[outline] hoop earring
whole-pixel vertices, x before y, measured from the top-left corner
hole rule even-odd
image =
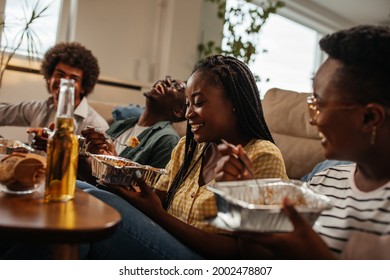
[[[373,145],[375,144],[376,138],[377,127],[375,126],[374,126],[372,131],[371,133],[371,137],[370,144]]]

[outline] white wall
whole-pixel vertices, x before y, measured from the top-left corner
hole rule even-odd
[[[80,42],[90,49],[98,59],[101,70],[100,78],[149,87],[158,79],[162,78],[167,74],[184,80],[188,79],[193,67],[198,60],[197,48],[203,33],[217,41],[222,38],[221,23],[216,19],[216,5],[200,0],[78,0],[74,37],[72,40]],[[41,92],[45,87],[41,85],[42,79],[35,75],[18,73],[6,74],[3,86],[0,90],[0,101],[15,102],[19,100],[42,98]],[[64,11],[60,20],[61,24],[57,41],[66,41],[69,24],[69,9],[71,0],[63,0]],[[98,86],[91,99],[104,100],[104,92],[109,89],[103,89]],[[11,99],[3,98],[5,94],[13,95]],[[20,64],[17,60],[13,59],[10,64]],[[111,94],[107,99],[112,101],[113,97]],[[122,100],[122,96],[118,96],[118,101]],[[39,69],[39,63],[34,68]],[[124,89],[125,94],[130,92]],[[128,102],[128,98],[124,97],[125,101]],[[1,4],[5,0],[0,0]]]
[[[113,0],[109,1],[103,0],[79,0],[77,23],[75,40],[79,41],[92,49],[99,59],[101,65],[103,77],[113,77],[120,80],[150,83],[168,74],[186,80],[197,58],[197,47],[200,31],[200,23],[202,0]]]
[[[63,0],[63,11],[60,21],[58,41],[78,41],[90,49],[98,59],[101,70],[100,78],[137,85],[143,87],[141,91],[117,88],[111,86],[97,85],[88,99],[112,103],[127,104],[131,103],[144,105],[144,98],[142,92],[150,86],[158,79],[162,78],[167,74],[183,80],[188,79],[193,67],[198,60],[197,47],[201,39],[201,35],[206,33],[209,38],[215,36],[214,41],[221,40],[221,23],[216,19],[216,6],[200,0]],[[25,100],[47,99],[47,91],[41,75],[23,73],[7,70],[0,91],[0,102],[16,103]],[[11,130],[7,127],[0,127],[0,134],[12,138],[25,137],[25,128]],[[70,21],[71,2],[76,4],[73,27]],[[12,59],[11,64],[19,65],[27,63],[17,59]],[[0,10],[4,7],[4,0],[0,0]],[[35,66],[35,70],[40,68],[38,62]]]

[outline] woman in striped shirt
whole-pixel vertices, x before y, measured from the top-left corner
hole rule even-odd
[[[360,259],[390,259],[390,92],[390,28],[377,26],[358,26],[347,30],[340,31],[325,37],[320,41],[320,46],[329,56],[316,73],[313,83],[314,94],[308,100],[311,124],[316,125],[320,133],[325,157],[331,159],[352,161],[354,164],[338,165],[316,174],[310,182],[311,186],[319,192],[327,195],[333,203],[333,208],[322,213],[313,229],[302,219],[292,206],[286,205],[286,211],[295,227],[292,233],[263,236],[248,234],[241,234],[247,256],[282,258],[324,259],[329,258]],[[249,244],[255,244],[262,249],[249,249]]]

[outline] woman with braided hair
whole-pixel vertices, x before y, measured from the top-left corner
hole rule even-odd
[[[219,181],[249,179],[253,177],[253,173],[258,178],[270,178],[275,177],[286,178],[284,164],[279,151],[273,144],[273,139],[264,119],[258,90],[251,72],[243,62],[228,56],[217,55],[206,58],[203,63],[196,66],[188,82],[187,99],[187,110],[186,117],[188,121],[185,148],[183,138],[177,149],[182,148],[181,155],[185,154],[184,161],[173,180],[168,184],[170,187],[164,201],[166,210],[170,205],[176,193],[188,176],[194,178],[202,185],[209,183],[215,178]],[[193,163],[202,159],[202,163],[198,164],[201,172],[192,172],[190,168],[196,169]],[[248,160],[245,151],[250,151],[254,162]],[[252,167],[241,175],[240,171],[245,170],[248,164]],[[221,139],[226,141],[234,145],[221,144]],[[155,189],[161,189],[161,180]],[[218,165],[217,173],[213,173],[218,161]],[[184,160],[178,158],[176,162],[181,162]],[[227,158],[231,158],[234,162],[229,162]],[[219,143],[219,152],[217,147]]]
[[[279,150],[275,145],[264,119],[258,90],[252,74],[245,64],[232,57],[217,55],[207,58],[196,67],[187,82],[186,95],[186,117],[188,121],[186,136],[182,138],[172,152],[171,159],[166,168],[168,174],[161,177],[152,191],[142,180],[137,180],[141,192],[132,192],[124,188],[112,186],[113,193],[91,188],[86,190],[117,209],[122,214],[122,222],[114,234],[106,240],[88,245],[87,252],[80,252],[88,259],[235,259],[240,256],[237,239],[228,233],[211,226],[206,219],[217,215],[217,210],[214,194],[206,189],[206,185],[216,181],[239,180],[258,178],[287,178],[283,159]]]
[[[237,239],[210,225],[205,219],[215,216],[217,212],[214,194],[205,189],[205,185],[218,181],[251,179],[254,175],[257,178],[287,178],[284,162],[279,149],[275,146],[271,135],[264,119],[258,90],[252,74],[244,63],[232,57],[217,55],[207,58],[196,66],[187,83],[186,94],[186,117],[188,121],[186,137],[181,139],[172,154],[171,159],[166,168],[168,174],[160,178],[153,192],[140,181],[141,193],[131,192],[119,187],[114,189],[122,198],[100,190],[90,189],[89,192],[110,204],[121,212],[123,220],[119,230],[109,239],[90,245],[87,258],[110,259],[156,259],[239,258]]]

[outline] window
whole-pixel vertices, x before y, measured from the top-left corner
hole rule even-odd
[[[259,51],[255,61],[250,67],[253,72],[258,74],[262,80],[258,85],[262,96],[265,94],[268,89],[275,87],[302,92],[312,92],[312,77],[316,69],[318,37],[317,32],[299,24],[278,15],[271,15],[262,30],[259,45],[259,49],[265,52]]]
[[[34,48],[37,53],[33,56],[42,57],[46,50],[55,44],[57,37],[57,31],[62,0],[7,0],[5,6],[5,22],[1,39],[1,49],[10,52],[19,46],[19,47],[16,53],[22,55],[27,55],[29,48],[31,51],[31,42],[34,41]],[[33,9],[38,12],[44,10],[38,18],[36,18],[30,26],[31,30],[28,34],[23,31],[31,17]]]
[[[268,89],[274,87],[301,92],[312,92],[312,77],[318,65],[319,56],[318,45],[318,32],[281,16],[273,13],[262,28],[259,39],[255,61],[249,65],[253,73],[258,75],[261,80],[258,85],[262,99]],[[228,3],[233,0],[228,0],[226,5],[232,5]],[[255,5],[248,2],[247,5]],[[245,36],[244,32],[241,36]]]

